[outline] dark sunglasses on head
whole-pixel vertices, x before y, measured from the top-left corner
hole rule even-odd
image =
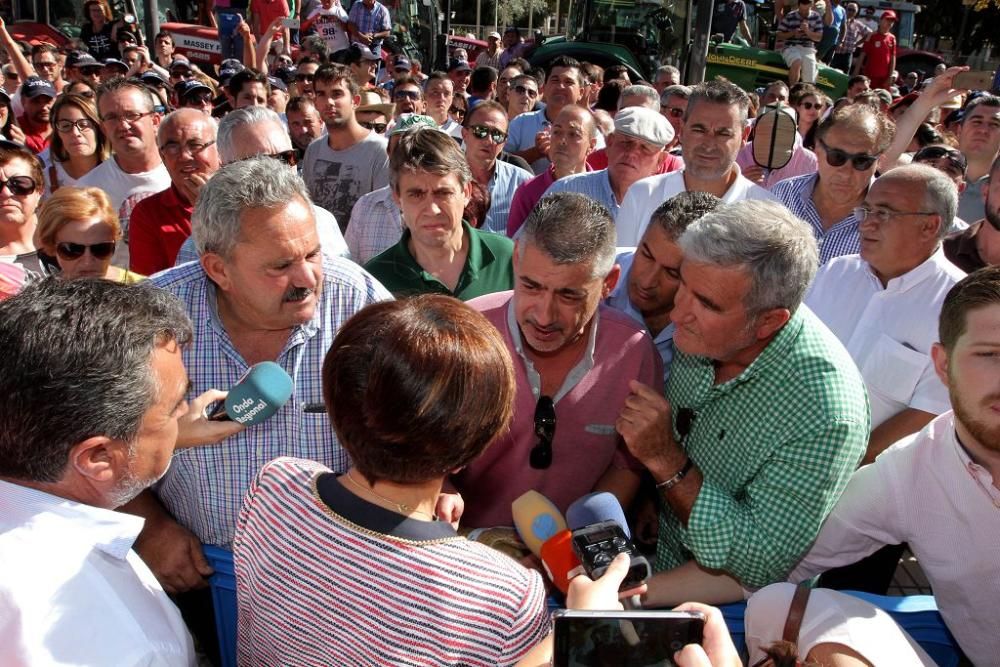
[[[556,416],[553,399],[544,395],[539,397],[535,410],[534,421],[534,431],[538,441],[529,453],[529,463],[532,468],[539,469],[548,469],[552,463],[553,453],[552,443],[556,427]]]
[[[385,132],[388,125],[387,123],[381,123],[373,122],[359,121],[359,124],[363,127],[367,129],[372,130],[379,134],[383,134]]]
[[[517,85],[513,87],[514,92],[534,98],[538,96],[538,90],[521,85]]]
[[[56,245],[56,252],[59,258],[66,260],[75,260],[81,258],[88,250],[92,256],[99,260],[104,260],[109,258],[114,254],[116,247],[116,242],[106,242],[88,245],[68,242],[61,242]]]
[[[449,113],[456,116],[463,116],[466,114],[466,110],[462,108],[456,107],[449,107]]]
[[[967,168],[967,161],[964,155],[956,149],[945,146],[929,146],[920,149],[914,155],[913,162],[921,162],[927,160],[935,160],[943,158],[947,159],[950,164],[964,174]]]
[[[21,196],[30,194],[36,191],[37,187],[36,181],[30,176],[12,176],[4,181],[0,181],[0,192],[4,186],[14,195]]]
[[[877,161],[879,156],[875,156],[863,153],[851,153],[838,149],[829,147],[822,139],[817,139],[818,143],[822,146],[826,154],[826,160],[829,165],[835,167],[839,167],[850,161],[853,168],[858,171],[865,171],[871,168],[873,164]]]
[[[421,96],[420,92],[412,90],[395,90],[393,94],[393,98],[398,100],[399,99],[406,98],[411,100],[416,101],[420,100]]]
[[[496,144],[501,144],[505,142],[508,136],[507,133],[501,130],[482,125],[470,126],[469,130],[474,137],[481,140],[489,137],[492,142]]]

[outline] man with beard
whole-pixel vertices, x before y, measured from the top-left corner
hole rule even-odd
[[[191,345],[182,352],[186,365],[192,369],[190,394],[235,385],[253,365],[266,361],[276,362],[291,376],[292,398],[265,422],[246,429],[209,446],[189,448],[174,457],[170,470],[153,492],[142,493],[124,509],[147,519],[135,547],[168,592],[175,593],[185,618],[203,645],[215,645],[214,617],[206,577],[212,573],[201,552],[201,543],[229,547],[241,503],[255,474],[267,462],[279,456],[296,456],[320,462],[334,470],[345,471],[348,461],[322,408],[321,365],[341,323],[369,303],[391,298],[384,288],[352,261],[329,257],[321,250],[315,215],[305,185],[293,169],[283,168],[271,156],[263,155],[225,164],[202,188],[192,215],[193,236],[200,259],[158,274],[151,282],[178,296],[196,327]]]
[[[324,124],[311,98],[303,96],[297,96],[290,99],[286,107],[286,116],[288,124],[288,133],[295,149],[298,159],[301,160],[310,143],[324,132]]]
[[[17,120],[25,136],[25,145],[38,155],[48,147],[52,130],[50,122],[51,110],[57,93],[50,82],[37,77],[29,77],[21,87],[21,98],[25,113]]]
[[[968,229],[953,234],[946,238],[943,244],[946,257],[964,271],[971,272],[983,267],[1000,264],[1000,159],[996,159],[990,172],[988,184],[982,189],[984,202],[984,217],[971,225]]]
[[[314,202],[333,213],[344,231],[350,218],[352,208],[360,197],[388,184],[389,172],[385,138],[359,124],[354,114],[360,100],[358,85],[347,68],[340,65],[324,65],[315,73],[313,85],[316,106],[327,129],[326,141],[314,141],[307,149],[304,157],[302,173]]]
[[[917,434],[906,437],[881,454],[873,463],[856,471],[841,498],[823,525],[818,537],[789,579],[800,582],[828,569],[856,561],[886,545],[908,543],[929,581],[942,617],[971,664],[993,664],[996,660],[994,617],[1000,591],[1000,513],[1000,375],[997,359],[1000,348],[1000,266],[978,270],[953,286],[945,298],[939,318],[939,340],[931,350],[936,374],[948,389],[952,410],[938,417]]]
[[[663,362],[664,384],[669,379],[671,363],[674,355],[673,337],[675,326],[670,319],[676,293],[680,285],[680,266],[683,256],[677,241],[688,226],[701,217],[717,208],[721,203],[720,199],[707,193],[691,193],[685,192],[672,197],[657,208],[637,248],[619,254],[615,261],[621,268],[622,278],[604,303],[625,313],[644,325],[652,338]]]
[[[743,177],[736,159],[750,131],[748,117],[749,99],[745,92],[729,82],[713,81],[694,86],[685,111],[681,141],[685,165],[683,169],[644,179],[629,188],[616,219],[619,246],[636,246],[657,207],[671,197],[685,191],[708,192],[729,203],[745,199],[775,199],[770,193]]]
[[[128,286],[104,280],[64,281],[52,279],[31,284],[0,305],[0,386],[5,404],[0,414],[0,553],[4,566],[0,572],[0,661],[4,664],[52,664],[68,657],[76,664],[120,664],[124,656],[137,663],[182,666],[196,663],[192,641],[177,611],[145,563],[132,548],[142,526],[140,518],[112,511],[160,478],[169,467],[182,421],[190,419],[186,397],[188,380],[181,353],[192,337],[191,324],[177,298],[146,283]],[[100,622],[94,622],[95,601],[100,601]]]

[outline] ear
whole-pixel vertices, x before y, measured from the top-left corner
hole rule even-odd
[[[219,255],[213,252],[207,252],[200,256],[199,260],[205,272],[212,281],[218,285],[221,290],[226,291],[230,291],[233,283],[233,277],[230,268],[225,260]]]
[[[93,484],[106,485],[115,482],[120,476],[122,471],[128,468],[128,453],[126,445],[118,440],[114,440],[105,436],[94,436],[76,444],[70,449],[69,464],[76,473]]]
[[[940,229],[943,224],[943,218],[939,215],[934,215],[932,216],[928,216],[928,221],[921,226],[921,233],[927,238],[938,238],[940,235]]]
[[[463,196],[464,206],[466,207],[470,204],[473,185],[471,179],[465,186],[463,190]]]
[[[935,372],[941,381],[946,387],[950,388],[948,371],[949,367],[949,362],[948,353],[941,343],[934,343],[931,350],[931,356]]]
[[[356,110],[360,105],[361,99],[360,93],[359,95],[355,95],[352,99],[352,108]]]
[[[961,182],[957,185],[958,193],[961,196],[966,190],[968,185],[966,181],[962,180],[964,181]]]
[[[747,142],[753,127],[748,121],[742,133],[741,147],[745,145]]]
[[[603,300],[607,298],[617,285],[621,275],[621,265],[615,264],[607,276],[603,279],[601,299]]]
[[[791,313],[788,309],[782,308],[774,308],[758,316],[755,326],[755,337],[760,341],[768,339],[784,326],[791,319]]]

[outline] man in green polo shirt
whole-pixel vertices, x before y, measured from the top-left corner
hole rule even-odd
[[[650,582],[648,606],[660,606],[691,597],[715,602],[707,587],[687,585],[709,570],[750,589],[783,580],[812,542],[866,450],[870,419],[864,383],[850,356],[832,333],[806,308],[798,308],[818,265],[818,249],[810,229],[777,202],[747,200],[719,208],[689,226],[679,240],[683,256],[680,285],[673,306],[675,356],[666,396],[635,382],[616,425],[633,455],[649,469],[657,483],[661,507],[656,569],[660,571]]]
[[[364,267],[398,298],[424,293],[442,293],[466,300],[491,293],[509,290],[513,288],[512,241],[503,236],[475,229],[463,220],[463,213],[470,200],[472,176],[464,155],[453,138],[437,129],[417,125],[403,132],[390,156],[390,185],[393,199],[400,208],[405,229],[399,242],[367,262]]]

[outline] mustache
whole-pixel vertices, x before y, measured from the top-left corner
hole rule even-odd
[[[304,300],[308,297],[315,293],[315,290],[311,288],[290,288],[283,297],[283,302],[299,302]]]

